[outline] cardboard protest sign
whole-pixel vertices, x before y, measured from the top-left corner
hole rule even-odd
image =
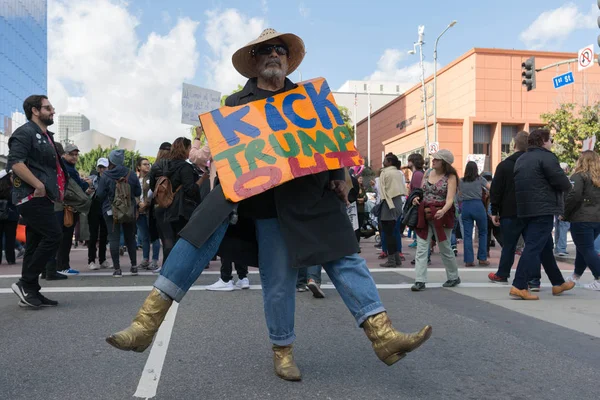
[[[183,83],[182,88],[182,117],[181,121],[183,124],[198,125],[198,115],[215,109],[220,107],[220,102],[221,96],[220,92],[203,88],[189,84]]]
[[[297,88],[271,97],[235,107],[224,107],[199,116],[207,138],[226,198],[236,202],[263,192],[298,177],[338,168],[362,165],[363,161],[353,143],[353,139],[343,121],[327,82],[322,77],[300,83]]]

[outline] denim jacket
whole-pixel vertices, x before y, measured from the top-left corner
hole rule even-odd
[[[9,152],[6,170],[10,171],[15,163],[23,163],[27,166],[34,176],[44,184],[47,196],[52,201],[59,199],[59,192],[57,176],[57,158],[65,176],[69,176],[62,160],[57,154],[53,139],[53,133],[48,131],[46,136],[38,125],[30,121],[20,127],[13,133],[8,142]],[[27,197],[34,192],[34,188],[15,175],[14,178],[12,199],[14,204],[18,204],[22,199]]]

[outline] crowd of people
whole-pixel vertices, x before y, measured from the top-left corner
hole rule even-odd
[[[492,237],[503,249],[497,272],[488,275],[493,283],[508,283],[520,239],[525,242],[509,295],[519,299],[538,300],[531,292],[539,290],[542,265],[551,283],[553,296],[574,288],[588,266],[594,277],[587,289],[600,290],[600,249],[593,247],[600,234],[600,158],[596,152],[583,151],[570,179],[552,151],[553,140],[550,130],[521,131],[514,139],[515,153],[499,164],[494,176],[480,172],[476,163],[468,162],[460,178],[452,152],[443,148],[430,156],[431,166],[419,152],[411,155],[405,168],[395,154],[387,154],[376,177],[366,185],[367,168],[342,168],[298,178],[235,204],[226,199],[211,161],[210,147],[201,143],[202,129],[198,128],[194,140],[183,137],[162,144],[152,165],[146,157],[137,160],[135,171],[126,166],[123,149],[112,150],[107,158],[97,159],[96,169],[83,179],[76,167],[80,151],[75,144],[56,144],[50,131],[55,110],[45,95],[33,95],[26,99],[23,106],[28,122],[12,133],[6,173],[0,179],[0,223],[7,263],[15,263],[14,231],[20,219],[27,229],[21,279],[12,286],[21,307],[38,308],[58,305],[40,293],[39,276],[51,281],[79,273],[70,265],[70,252],[76,227],[88,233],[88,269],[112,268],[114,277],[123,277],[120,258],[126,248],[130,263],[130,275],[137,275],[140,267],[157,273],[156,283],[129,327],[106,337],[107,342],[118,349],[142,352],[150,345],[173,301],[179,302],[217,254],[221,257],[221,277],[207,290],[226,291],[249,288],[248,266],[258,266],[267,328],[272,347],[275,373],[284,380],[301,380],[301,373],[293,357],[295,293],[310,290],[316,298],[325,298],[320,279],[324,269],[355,320],[371,342],[377,357],[390,366],[426,342],[433,332],[429,324],[413,334],[402,333],[393,327],[364,259],[359,256],[361,237],[373,235],[378,227],[384,268],[398,268],[407,259],[402,249],[403,232],[414,239],[416,279],[411,291],[426,291],[428,267],[434,248],[438,248],[447,276],[444,287],[460,286],[457,240],[462,237],[464,267],[487,266]],[[237,106],[285,92],[297,86],[286,77],[298,67],[306,51],[301,38],[269,29],[233,55],[233,66],[249,80],[242,90],[226,98],[225,106]],[[568,251],[560,238],[570,229],[577,250],[574,273],[565,280],[557,266],[554,252],[563,255]],[[555,249],[551,231],[556,227],[558,241]],[[138,265],[137,248],[142,248],[142,260]],[[234,265],[239,279],[234,284],[232,274]],[[475,254],[473,239],[476,226],[477,250]],[[106,259],[107,246],[112,263]],[[164,257],[159,267],[160,249]]]

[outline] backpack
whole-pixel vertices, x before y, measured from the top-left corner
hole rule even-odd
[[[175,195],[181,187],[181,184],[174,193],[173,191],[171,182],[169,178],[163,175],[164,176],[159,177],[156,183],[154,193],[154,198],[157,205],[161,208],[169,208],[173,202]]]
[[[117,224],[128,223],[135,222],[136,218],[135,217],[134,208],[132,204],[131,189],[129,182],[128,184],[129,172],[126,176],[121,178],[116,181],[114,198],[111,205],[112,210],[113,222]]]

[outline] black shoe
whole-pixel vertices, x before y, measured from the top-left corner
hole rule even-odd
[[[112,277],[113,276],[115,278],[120,278],[122,277],[122,273],[121,269],[116,269],[113,273]]]
[[[61,280],[68,279],[68,276],[66,275],[60,274],[56,272],[54,272],[50,274],[46,273],[44,278],[49,281],[54,280]]]
[[[38,297],[36,292],[26,292],[23,288],[21,282],[18,282],[11,285],[11,288],[16,295],[20,298],[21,302],[25,303],[28,307],[38,308],[42,305],[42,301]]]
[[[460,278],[458,278],[454,280],[448,280],[441,286],[446,287],[454,287],[460,284],[461,282]]]
[[[374,247],[380,249],[382,248],[382,245],[380,244],[375,244]]]
[[[58,302],[53,300],[51,300],[42,295],[38,291],[37,296],[38,298],[41,302],[41,306],[44,307],[50,307],[57,306],[58,304]]]
[[[411,291],[416,292],[420,291],[424,291],[426,288],[426,287],[425,283],[421,282],[417,282],[411,287]]]
[[[130,270],[130,272],[132,276],[136,276],[138,275],[138,271],[137,267],[131,267]]]

